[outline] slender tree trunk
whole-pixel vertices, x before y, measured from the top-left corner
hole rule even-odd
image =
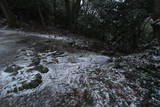
[[[57,25],[56,20],[56,0],[53,0],[52,5],[52,13],[54,21],[54,26],[56,26]]]
[[[7,20],[9,28],[10,27],[16,27],[16,19],[12,12],[11,11],[6,0],[0,0],[0,6]]]
[[[160,40],[160,0],[154,0],[153,7],[153,19],[155,22],[153,26],[154,32],[154,36]]]
[[[56,0],[52,0],[51,3],[52,4],[51,7],[51,17],[52,15],[51,20],[53,20],[53,25],[56,26],[57,25],[56,20],[56,6],[57,8]]]
[[[81,0],[75,0],[77,1],[73,3],[72,11],[73,13],[72,19],[73,17],[72,21],[73,20],[72,24],[73,22],[73,26],[71,27],[76,28],[76,24],[79,13],[80,9],[80,4]]]
[[[80,9],[80,4],[81,0],[65,0],[66,15],[67,21],[68,22],[67,25],[69,28],[73,30],[76,26],[76,23]]]
[[[71,10],[72,12],[71,5],[71,1],[69,0],[65,0],[65,5],[66,15],[67,23],[66,23],[68,28],[69,27],[71,26],[71,21],[72,23],[71,18],[72,20],[72,15]]]
[[[45,20],[41,10],[40,6],[38,6],[38,12],[40,17],[41,23],[44,28],[46,28]]]

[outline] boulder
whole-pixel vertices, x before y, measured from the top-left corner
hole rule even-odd
[[[150,59],[154,62],[158,62],[157,63],[159,62],[160,64],[160,56],[154,56]]]
[[[141,27],[142,35],[141,34],[142,38],[141,36],[142,41],[146,43],[150,42],[153,38],[153,26],[152,28],[153,19],[150,17],[149,17],[145,19]]]
[[[4,72],[11,73],[19,72],[17,71],[23,68],[16,65],[12,65],[12,66],[7,67]]]
[[[40,86],[38,85],[42,83],[42,77],[39,73],[35,75],[34,75],[31,81],[27,82],[29,81],[26,81],[22,82],[22,87],[19,87],[19,91],[21,91],[25,89],[32,89],[38,87],[36,86]]]
[[[50,70],[48,68],[41,65],[37,65],[39,66],[34,67],[34,70],[38,71],[42,73],[46,73]]]
[[[29,66],[32,66],[39,65],[41,60],[39,57],[35,57],[32,61],[31,65]]]

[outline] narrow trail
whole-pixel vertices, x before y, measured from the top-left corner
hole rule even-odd
[[[99,55],[95,53],[84,50],[78,49],[74,47],[84,47],[87,45],[85,40],[78,38],[61,37],[52,35],[48,35],[32,33],[28,33],[8,30],[0,30],[0,52],[1,50],[0,56],[3,60],[0,60],[0,66],[2,66],[0,76],[0,87],[1,95],[0,93],[1,102],[2,106],[12,106],[21,107],[21,105],[26,106],[32,106],[33,102],[34,102],[36,106],[42,106],[46,105],[46,102],[50,103],[54,100],[60,99],[57,93],[71,93],[74,89],[78,89],[78,85],[83,74],[88,69],[95,69],[100,66],[107,61],[109,57]],[[31,81],[35,75],[40,74],[43,82],[39,84],[34,88],[20,89],[23,85],[22,82]],[[50,71],[44,74],[35,70],[29,72],[27,71],[37,65],[30,66],[36,59],[40,59],[39,65],[43,65],[45,67]],[[12,73],[4,72],[7,66],[14,66],[14,65],[22,67],[14,76]],[[8,96],[15,96],[9,102]],[[35,96],[39,97],[36,102]],[[81,91],[83,92],[85,89],[82,88]],[[62,101],[57,101],[55,102],[59,103]],[[26,100],[28,101],[26,105]],[[53,105],[49,104],[48,106]]]
[[[148,66],[151,64],[147,58],[148,56],[147,52],[140,54],[130,55],[117,58],[105,56],[95,52],[86,50],[93,47],[92,46],[96,41],[88,41],[84,38],[49,35],[7,30],[0,30],[0,107],[85,107],[106,107],[110,106],[133,107],[146,105],[144,103],[151,99],[149,96],[150,90],[142,85],[141,82],[148,74],[142,72],[144,70],[143,65]],[[156,95],[155,99],[159,100],[160,93],[158,85],[160,84],[159,79],[155,79],[155,77],[153,77],[154,84],[159,84],[153,88],[157,91],[153,95]],[[141,71],[142,73],[141,75],[134,73],[137,71]],[[159,56],[154,56],[156,57],[156,62]],[[149,80],[146,80],[147,85]],[[160,69],[158,67],[153,69]],[[158,62],[156,66],[159,66]],[[153,80],[151,79],[149,82]]]

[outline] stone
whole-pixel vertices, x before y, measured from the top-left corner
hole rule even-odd
[[[149,18],[146,18],[144,22],[142,24],[141,28],[142,32],[142,36],[143,42],[147,43],[151,41],[153,37],[153,32],[152,21],[153,21],[151,17],[147,17]]]
[[[160,56],[154,56],[150,59],[155,62],[159,62],[160,64]]]
[[[39,65],[33,68],[33,69],[42,73],[46,73],[50,70],[48,68],[41,65]]]
[[[34,75],[32,80],[30,82],[24,81],[26,82],[22,82],[22,87],[19,87],[19,89],[20,91],[26,89],[32,89],[38,87],[36,86],[40,86],[38,85],[42,83],[42,77],[39,73],[35,75]]]
[[[50,70],[48,68],[41,65],[39,65],[35,66],[35,67],[28,70],[26,71],[28,72],[37,71],[41,73],[46,73]]]
[[[12,66],[7,67],[4,72],[11,73],[19,72],[17,71],[23,68],[16,65],[12,65]]]
[[[38,57],[39,58],[34,58],[31,65],[33,66],[34,65],[39,65],[40,64],[40,60],[42,60]]]

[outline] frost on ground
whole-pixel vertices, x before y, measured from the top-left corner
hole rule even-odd
[[[60,107],[104,107],[109,106],[114,107],[118,106],[122,107],[151,106],[160,106],[160,79],[159,75],[160,69],[160,46],[153,46],[149,49],[142,53],[125,56],[117,57],[111,57],[105,56],[92,52],[87,51],[79,48],[79,45],[76,46],[69,42],[69,43],[62,40],[58,40],[45,38],[31,37],[27,37],[17,43],[25,42],[28,46],[19,50],[11,63],[2,69],[0,75],[0,107],[54,107],[52,106]]]

